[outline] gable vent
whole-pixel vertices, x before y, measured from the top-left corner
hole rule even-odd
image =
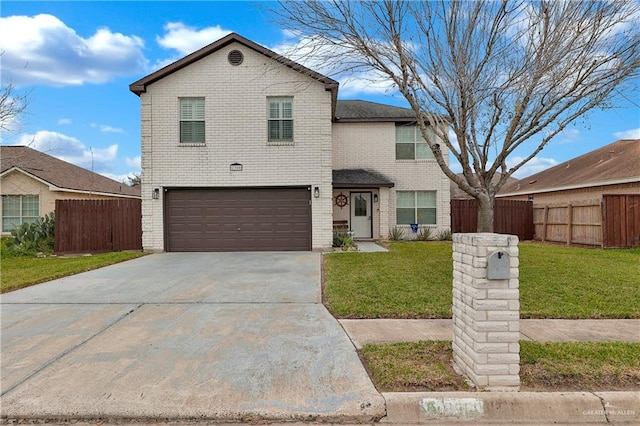
[[[243,61],[243,55],[241,51],[237,50],[233,50],[229,52],[228,56],[228,60],[231,65],[236,66],[240,65]]]

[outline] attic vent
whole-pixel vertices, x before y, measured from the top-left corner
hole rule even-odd
[[[243,55],[241,51],[237,50],[233,50],[229,52],[228,56],[228,60],[231,65],[236,66],[242,64],[243,60]]]

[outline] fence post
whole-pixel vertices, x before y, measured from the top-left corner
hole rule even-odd
[[[542,241],[545,242],[547,237],[547,227],[549,212],[549,206],[545,205],[544,209],[543,222],[543,230]]]
[[[519,372],[519,256],[517,236],[485,233],[453,234],[453,350],[454,366],[457,371],[470,379],[478,388],[488,390],[515,391],[519,390],[520,381]]]
[[[571,203],[569,203],[567,209],[567,240],[566,245],[570,246],[572,241],[573,225],[573,207]]]

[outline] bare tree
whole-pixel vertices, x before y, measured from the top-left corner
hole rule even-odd
[[[0,89],[0,132],[11,132],[15,131],[15,125],[19,116],[25,112],[28,104],[28,99],[26,94],[17,94],[13,84],[5,84]]]
[[[302,42],[291,56],[309,65],[318,64],[325,73],[355,75],[359,72],[374,73],[390,81],[406,100],[416,115],[416,121],[443,172],[463,190],[479,201],[478,232],[493,232],[493,207],[495,195],[510,176],[542,150],[553,137],[595,108],[607,108],[615,97],[636,85],[639,65],[639,3],[634,0],[529,1],[523,0],[479,1],[385,1],[369,2],[296,0],[279,2],[279,8],[271,8],[281,24],[299,36]],[[457,175],[449,165],[440,143],[445,145],[462,168],[462,176]],[[529,154],[516,164],[508,165],[508,160],[517,148],[526,148]],[[432,127],[439,140],[430,139],[428,127]],[[499,172],[500,178],[492,179]]]
[[[129,186],[133,187],[137,186],[141,184],[141,173],[133,173],[132,176],[127,176],[127,178],[128,182],[123,182]]]

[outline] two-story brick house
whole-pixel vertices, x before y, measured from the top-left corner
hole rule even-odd
[[[347,221],[356,238],[385,238],[392,227],[403,226],[410,235],[409,224],[415,222],[439,229],[449,229],[449,183],[411,123],[411,110],[361,101],[337,101],[338,83],[236,34],[231,34],[130,85],[130,90],[140,97],[141,109],[143,246],[146,251],[172,251],[323,250],[331,247],[334,220]]]

